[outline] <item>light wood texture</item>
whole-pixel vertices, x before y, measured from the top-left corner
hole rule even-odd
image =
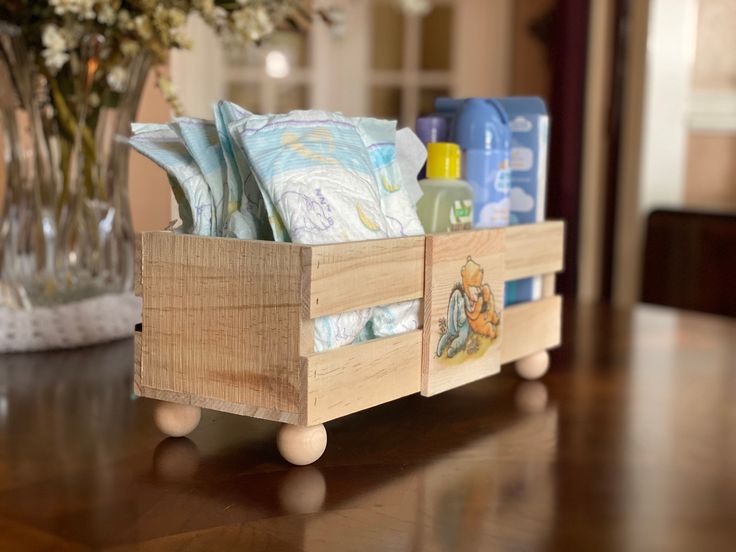
[[[323,424],[319,424],[310,426],[300,426],[284,424],[280,429],[277,435],[277,447],[282,457],[293,465],[302,466],[310,464],[319,459],[325,451],[327,443],[327,435],[326,430]]]
[[[555,274],[553,273],[542,275],[542,298],[552,297],[555,293]]]
[[[134,266],[133,270],[134,274],[134,294],[139,297],[142,296],[142,271],[143,267],[142,252],[142,234],[136,233],[134,240]]]
[[[301,422],[310,425],[317,424],[415,393],[420,389],[422,331],[417,330],[396,336],[374,340],[304,357],[302,366],[305,384],[307,388],[306,418]]]
[[[511,370],[428,400],[415,395],[326,424],[328,450],[312,468],[295,469],[279,457],[275,445],[277,424],[206,411],[192,439],[160,439],[151,419],[152,400],[128,400],[132,343],[125,340],[81,349],[1,356],[0,377],[8,410],[2,421],[0,455],[0,551],[210,552],[229,551],[310,552],[487,552],[580,551],[731,552],[736,541],[734,518],[736,439],[734,433],[734,359],[736,355],[736,319],[644,305],[629,311],[598,304],[565,302],[565,338],[548,377],[524,386]],[[544,413],[520,413],[515,395],[529,388],[546,389],[550,400]]]
[[[505,278],[510,281],[522,278],[561,271],[563,266],[564,224],[561,220],[525,225],[511,226],[505,229],[506,239]]]
[[[560,296],[554,296],[542,300],[514,305],[504,310],[504,333],[503,346],[501,352],[501,363],[508,363],[538,352],[555,347],[560,344],[561,336],[561,316],[562,302]]]
[[[500,368],[500,351],[503,332],[504,268],[505,230],[499,229],[426,236],[426,244],[423,345],[422,352],[422,380],[421,391],[423,395],[430,396],[498,372]],[[482,269],[479,279],[473,285],[479,289],[486,284],[491,290],[494,304],[477,316],[491,316],[494,309],[501,321],[493,330],[494,335],[485,336],[470,330],[466,344],[457,352],[452,354],[463,336],[461,329],[459,336],[448,341],[448,347],[438,352],[438,345],[441,339],[440,320],[444,319],[448,334],[453,336],[451,316],[448,305],[455,286],[470,278],[470,272],[478,270],[477,265]],[[468,320],[465,324],[472,328],[472,323]]]
[[[139,385],[135,392],[139,396],[162,401],[195,406],[205,409],[262,419],[292,424],[296,424],[301,421],[297,412],[285,412],[278,410],[252,406],[243,404],[203,397],[195,394],[163,390]]]
[[[199,423],[201,418],[201,409],[195,406],[168,402],[159,402],[154,411],[154,420],[157,428],[166,435],[172,437],[182,437],[187,435],[193,431]]]
[[[417,392],[432,395],[498,372],[500,364],[542,351],[559,343],[561,304],[557,296],[503,310],[504,281],[513,278],[543,275],[543,295],[550,296],[554,288],[554,271],[562,267],[563,223],[545,223],[518,227],[355,243],[312,246],[177,235],[169,232],[144,233],[141,240],[137,286],[143,297],[143,331],[136,332],[134,390],[138,395],[180,404],[302,425],[316,425]],[[314,317],[415,298],[425,298],[424,329],[316,354],[313,347]],[[469,349],[457,347],[457,357],[437,357],[440,318],[448,318],[448,301],[465,265],[484,270],[477,289],[488,283],[499,319],[493,324],[493,338],[472,334],[475,344]]]
[[[142,352],[143,334],[139,331],[134,331],[134,368],[133,391],[135,394],[140,395],[141,383],[141,374]]]
[[[301,302],[301,248],[290,244],[197,237],[158,232],[143,234],[143,339],[140,386],[210,400],[214,403],[244,405],[258,413],[278,413],[272,418],[283,418],[285,414],[297,414],[302,397],[299,369]]]
[[[308,317],[312,318],[374,306],[389,304],[422,297],[424,272],[424,235],[409,238],[377,240],[314,246],[304,250],[303,257],[304,270],[309,284],[305,299]]]

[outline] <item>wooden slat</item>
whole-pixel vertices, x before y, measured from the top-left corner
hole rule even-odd
[[[134,294],[137,296],[142,296],[142,237],[140,233],[136,233],[134,241],[134,268],[133,266],[134,274]]]
[[[301,402],[299,351],[301,307],[301,248],[290,244],[187,236],[161,232],[143,234],[143,332],[141,387],[197,398],[203,404],[239,405],[252,409],[296,415]]]
[[[553,296],[555,293],[555,285],[556,277],[554,273],[550,273],[542,276],[542,290],[541,297],[545,298]]]
[[[299,414],[287,412],[259,407],[254,407],[236,403],[199,396],[194,394],[163,390],[142,386],[137,389],[138,396],[164,401],[197,406],[201,408],[279,422],[294,424],[299,423]]]
[[[388,304],[422,297],[424,272],[424,236],[390,239],[313,246],[303,252],[304,271],[309,274],[308,292],[305,297],[307,316],[312,318],[374,306]]]
[[[134,379],[133,381],[134,393],[140,395],[141,378],[142,364],[141,365],[142,357],[142,345],[143,337],[141,331],[134,331]]]
[[[513,226],[505,229],[506,239],[505,277],[509,281],[532,276],[558,272],[563,269],[564,224],[561,220],[541,223]]]
[[[501,352],[501,363],[507,363],[540,351],[558,346],[561,340],[561,313],[562,303],[560,295],[536,301],[515,305],[505,310],[503,346]]]
[[[306,415],[304,422],[309,425],[320,423],[390,401],[419,391],[421,372],[421,350],[422,332],[418,330],[396,336],[344,347],[308,356],[302,359],[303,378],[308,389],[305,407]]]
[[[503,326],[505,229],[497,229],[432,235],[426,237],[426,245],[422,374],[422,395],[430,396],[485,377],[500,371],[500,351],[505,330]],[[481,289],[485,288],[491,292],[490,302],[476,304],[481,311],[472,313],[478,323],[474,331],[466,313],[467,296],[461,288],[463,306],[464,326],[471,331],[461,346],[460,328],[455,336],[446,341],[448,346],[439,351],[438,346],[442,335],[450,326],[451,314],[448,309],[451,297],[458,285],[462,286],[463,278],[469,281],[468,285]],[[472,273],[479,277],[478,281],[471,284]],[[494,322],[494,311],[501,323]]]

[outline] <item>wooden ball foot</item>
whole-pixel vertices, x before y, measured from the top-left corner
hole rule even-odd
[[[550,362],[548,351],[542,351],[520,359],[515,364],[517,374],[524,379],[529,380],[535,380],[541,378],[548,370]]]
[[[189,434],[196,428],[200,421],[201,415],[201,410],[199,407],[161,401],[156,406],[154,413],[154,420],[158,429],[165,434],[171,437],[182,437]]]
[[[288,424],[283,424],[280,429],[277,436],[277,446],[279,451],[283,458],[292,464],[301,466],[313,463],[322,456],[326,448],[327,440],[327,436],[325,428],[323,424],[311,426],[300,426]]]

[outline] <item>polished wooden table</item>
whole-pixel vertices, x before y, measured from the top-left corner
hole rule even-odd
[[[151,420],[153,401],[131,397],[132,343],[127,341],[77,351],[0,357],[0,550],[297,550],[318,551],[609,550],[736,551],[736,320],[650,307],[621,312],[604,307],[567,304],[564,347],[553,354],[553,371],[541,382],[520,382],[509,368],[503,374],[429,399],[413,396],[327,424],[331,446],[315,466],[295,468],[283,463],[273,445],[277,424],[207,411],[191,439],[161,439]]]

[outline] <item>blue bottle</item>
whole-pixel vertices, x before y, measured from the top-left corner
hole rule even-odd
[[[455,114],[452,126],[451,140],[459,144],[463,152],[463,178],[471,184],[474,194],[474,215],[473,226],[477,228],[505,226],[509,225],[510,209],[509,195],[511,178],[510,165],[510,132],[506,112],[497,101],[477,98],[458,100],[447,98],[438,98],[435,104],[438,111]]]

